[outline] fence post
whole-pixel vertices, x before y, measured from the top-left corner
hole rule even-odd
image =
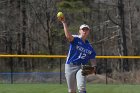
[[[107,78],[108,78],[107,74],[108,76],[107,68],[108,70],[107,65],[107,59],[105,59],[106,64],[106,84],[108,84],[108,79]]]
[[[62,72],[61,67],[62,69],[61,64],[61,57],[60,59],[60,84],[62,84]]]
[[[11,84],[13,84],[13,58],[10,58],[10,66],[11,72],[10,76]]]

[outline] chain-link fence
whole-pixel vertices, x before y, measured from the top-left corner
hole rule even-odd
[[[56,72],[24,72],[26,73],[22,72],[24,73],[0,73],[0,83],[6,84],[9,83],[15,83],[13,84],[18,83],[23,83],[21,84],[26,83],[60,83],[60,84],[64,82],[65,79],[63,71],[62,73]]]
[[[28,58],[21,58],[23,57],[17,58],[15,56],[11,58],[1,58],[0,61],[1,59],[0,66],[1,64],[0,75],[0,83],[4,83],[2,84],[9,83],[58,83],[63,84],[61,83],[66,83],[64,70],[65,58],[66,56],[61,57],[57,56],[58,57],[52,57],[52,59],[49,55],[46,59],[45,57],[39,58],[34,56],[34,58],[30,58],[28,55]],[[94,74],[87,76],[87,82],[90,83],[112,84],[140,84],[140,72],[139,74],[140,68],[140,61],[139,56],[136,57],[132,56],[132,58],[126,57],[128,61],[122,61],[126,58],[121,57],[105,56],[97,56],[97,73],[95,76]]]

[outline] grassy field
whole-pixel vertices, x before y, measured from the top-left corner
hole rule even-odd
[[[65,84],[59,85],[61,84],[0,84],[0,93],[67,93],[67,85]],[[87,93],[140,93],[140,85],[111,85],[95,84],[96,85],[92,84],[88,84],[87,87]]]

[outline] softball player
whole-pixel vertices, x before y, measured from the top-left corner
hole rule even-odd
[[[90,30],[89,26],[85,24],[81,25],[79,31],[79,35],[71,35],[71,34],[68,30],[68,28],[64,18],[61,20],[60,21],[62,22],[64,29],[65,35],[68,40],[70,43],[69,51],[66,62],[65,67],[65,75],[67,82],[68,88],[68,92],[71,93],[76,93],[76,89],[78,88],[78,92],[81,93],[86,93],[86,76],[83,76],[81,73],[82,69],[81,71],[81,65],[86,65],[90,59],[91,63],[91,65],[94,66],[96,66],[96,63],[95,58],[96,54],[94,50],[90,44],[87,39],[86,39],[89,34]]]

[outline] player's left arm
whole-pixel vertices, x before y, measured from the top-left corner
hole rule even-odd
[[[91,65],[93,68],[93,74],[94,72],[96,76],[96,70],[97,64],[96,59],[90,59]]]
[[[91,66],[89,65],[83,65],[82,67],[82,71],[81,72],[83,76],[86,76],[94,73],[96,76],[96,60],[95,59],[91,59],[90,62],[91,62]]]
[[[96,67],[97,64],[96,59],[90,59],[91,65],[92,67]]]
[[[91,66],[94,67],[96,67],[97,63],[96,62],[96,53],[94,49],[93,50],[93,51],[90,57]]]

